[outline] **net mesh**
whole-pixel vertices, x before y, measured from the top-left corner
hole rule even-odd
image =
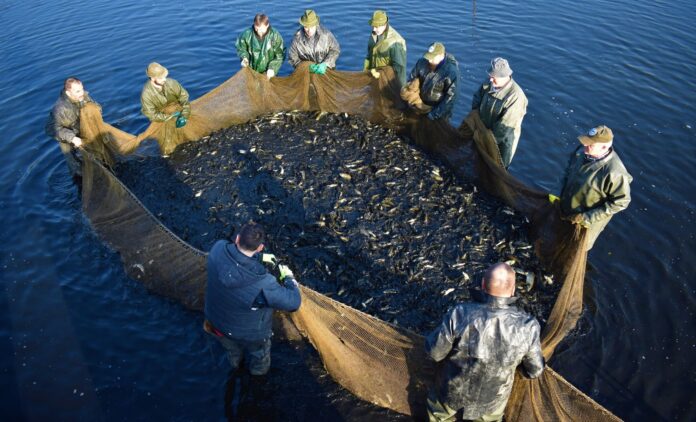
[[[245,67],[228,80],[191,104],[192,113],[188,124],[179,130],[170,122],[153,124],[142,134],[136,136],[119,130],[103,122],[99,108],[83,109],[82,135],[92,146],[83,163],[83,209],[97,233],[120,254],[128,274],[155,292],[179,301],[191,309],[202,309],[206,279],[205,253],[190,246],[161,224],[107,167],[115,154],[128,154],[145,138],[157,138],[163,153],[182,143],[199,139],[216,130],[248,121],[261,114],[286,110],[312,110],[360,115],[373,122],[391,125],[461,176],[476,179],[479,186],[529,217],[536,253],[562,287],[542,334],[542,347],[545,358],[550,358],[555,348],[574,326],[582,310],[582,295],[586,262],[585,231],[561,220],[557,209],[548,202],[546,193],[523,184],[500,166],[500,156],[491,133],[482,124],[476,112],[472,112],[457,130],[446,122],[435,121],[405,113],[396,78],[390,68],[383,69],[378,80],[368,73],[328,71],[326,75],[311,75],[303,64],[291,76],[270,79]],[[426,392],[433,375],[433,365],[424,352],[422,336],[368,315],[303,286],[303,302],[299,311],[292,314],[293,322],[318,351],[326,368],[335,380],[358,397],[384,407],[420,418],[424,417]],[[506,410],[506,420],[619,420],[615,416],[571,385],[549,368],[540,379],[529,380],[516,375],[514,388]]]

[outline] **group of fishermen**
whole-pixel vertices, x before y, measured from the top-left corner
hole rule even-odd
[[[503,262],[489,268],[483,278],[477,302],[458,305],[446,315],[441,325],[426,338],[426,350],[438,362],[437,381],[427,400],[429,419],[434,420],[452,420],[459,411],[463,418],[487,421],[501,420],[511,389],[515,368],[522,364],[523,372],[530,377],[539,377],[544,367],[539,338],[539,324],[533,317],[514,306],[515,272]],[[290,269],[277,263],[273,255],[263,254],[265,233],[262,227],[250,222],[241,228],[233,242],[220,240],[212,248],[207,260],[208,278],[205,303],[206,331],[217,338],[226,350],[233,369],[245,358],[251,375],[262,376],[270,369],[271,320],[273,309],[296,311],[301,303],[299,288]],[[550,202],[558,202],[564,219],[589,229],[588,250],[612,216],[629,205],[631,178],[613,147],[613,132],[603,124],[578,137],[581,144],[571,155],[564,175],[560,197],[549,195]],[[406,75],[406,41],[391,25],[386,12],[377,9],[369,21],[372,30],[363,69],[377,79],[383,67],[391,67],[402,87],[401,95],[411,108],[433,120],[450,118],[457,95],[459,68],[456,60],[440,42],[433,43]],[[491,61],[487,79],[473,95],[472,109],[477,110],[484,125],[491,130],[498,146],[503,166],[507,169],[516,151],[528,102],[524,92],[512,77],[512,70],[507,60],[497,57]],[[303,62],[310,62],[309,72],[320,76],[335,68],[340,52],[339,43],[313,10],[306,10],[299,20],[300,27],[295,33],[287,55],[289,63],[295,68]],[[82,145],[80,134],[80,108],[93,101],[78,78],[68,78],[47,122],[47,132],[58,141],[73,174],[79,174],[80,165],[76,152]],[[191,112],[188,93],[176,80],[169,78],[167,68],[152,62],[145,71],[148,77],[141,94],[142,113],[155,123],[175,120],[176,127],[185,127]],[[251,27],[242,32],[235,42],[241,65],[272,78],[277,75],[286,55],[283,39],[265,14],[257,14]],[[269,273],[264,263],[280,268],[280,282]],[[175,103],[179,105],[177,112],[165,113],[165,106]]]

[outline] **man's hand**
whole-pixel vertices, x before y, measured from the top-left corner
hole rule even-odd
[[[370,72],[372,76],[376,79],[379,79],[380,77],[380,72],[379,72],[375,69],[371,69]]]
[[[576,214],[569,215],[564,218],[564,219],[569,222],[573,224],[580,225],[584,227],[588,227],[588,226],[585,222],[585,221],[584,217],[582,213],[578,213]]]
[[[76,136],[72,138],[73,139],[69,142],[75,147],[78,148],[82,146],[82,139]]]
[[[264,263],[270,264],[274,266],[276,266],[278,263],[277,259],[274,254],[262,254],[261,257],[261,261]]]
[[[248,59],[246,58],[242,59],[242,60],[240,64],[242,68],[248,67],[249,63]]]
[[[280,265],[278,266],[281,280],[285,280],[287,277],[294,278],[294,275],[292,271],[285,265]]]
[[[561,200],[560,199],[558,196],[549,193],[548,195],[548,199],[551,204],[553,204]]]
[[[275,76],[275,71],[272,69],[268,69],[266,73],[266,75],[269,80]]]
[[[187,123],[187,119],[183,116],[179,116],[176,121],[175,124],[176,128],[180,128],[185,126]]]
[[[319,63],[318,65],[317,63],[316,72],[317,74],[324,75],[326,72],[327,68],[327,64],[325,63]]]

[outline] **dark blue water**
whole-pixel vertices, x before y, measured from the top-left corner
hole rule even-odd
[[[136,133],[148,123],[139,113],[139,95],[150,60],[164,64],[195,98],[216,87],[239,69],[232,43],[257,11],[266,11],[287,42],[304,8],[313,6],[342,43],[339,69],[356,70],[362,65],[372,10],[379,5],[390,12],[392,23],[408,41],[410,67],[432,41],[442,41],[459,60],[462,74],[455,124],[468,112],[471,94],[484,77],[488,59],[499,54],[508,58],[530,101],[520,146],[510,171],[527,182],[554,191],[578,133],[604,123],[614,129],[616,148],[634,178],[632,206],[613,220],[589,256],[594,268],[588,276],[588,311],[581,323],[587,328],[561,346],[551,364],[567,379],[618,415],[630,420],[696,420],[696,345],[695,214],[696,36],[692,28],[696,10],[693,1],[466,1],[446,3],[421,1],[297,4],[268,0],[260,10],[255,2],[199,1],[96,1],[0,2],[0,134],[0,181],[0,216],[2,220],[0,312],[0,414],[5,419],[209,420],[221,418],[227,366],[217,345],[211,344],[200,330],[201,315],[149,293],[123,273],[118,257],[97,239],[84,218],[57,144],[43,134],[43,123],[65,77],[76,74],[103,107],[105,120]],[[156,153],[152,143],[139,152]]]

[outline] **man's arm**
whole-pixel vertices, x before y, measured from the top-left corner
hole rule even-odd
[[[450,115],[453,108],[456,100],[457,90],[457,77],[458,76],[454,75],[446,81],[447,85],[444,98],[431,110],[430,114],[433,119],[437,119]]]
[[[432,332],[426,337],[425,346],[426,351],[432,359],[438,362],[444,359],[450,352],[452,350],[454,339],[453,320],[452,316],[456,311],[456,307],[446,315],[439,327]]]
[[[326,58],[322,61],[330,68],[336,68],[336,62],[340,54],[340,46],[337,40],[331,31],[327,31],[328,52]]]
[[[277,75],[279,71],[283,61],[285,60],[285,50],[283,38],[277,33],[275,34],[278,35],[271,40],[272,53],[274,58],[270,62],[269,60],[268,68],[273,70],[273,74]]]
[[[630,176],[620,173],[614,173],[607,176],[603,182],[601,188],[606,195],[606,199],[604,203],[583,213],[584,221],[591,224],[609,217],[627,208],[631,200],[630,191]]]
[[[472,100],[472,110],[478,110],[481,104],[483,97],[484,93],[484,90],[483,83],[479,88],[474,94]]]
[[[540,345],[540,327],[537,321],[533,320],[532,333],[533,339],[527,352],[523,358],[522,362],[523,372],[524,375],[529,378],[536,378],[540,376],[543,371],[545,364]]]
[[[521,125],[521,121],[526,113],[527,103],[526,97],[516,96],[509,100],[504,109],[502,114],[495,124],[492,129],[496,141],[504,145],[512,146],[517,135],[517,131]]]
[[[246,35],[247,35],[247,31],[245,29],[238,37],[235,43],[235,47],[240,61],[245,60],[250,63],[249,47]]]
[[[175,90],[179,104],[182,106],[182,111],[181,113],[184,118],[188,119],[190,116],[190,109],[189,94],[177,80]]]
[[[401,86],[404,86],[406,83],[406,49],[402,43],[394,43],[390,49],[390,59],[392,68],[393,68],[397,78],[400,82]]]
[[[72,121],[71,114],[63,107],[55,107],[53,111],[53,131],[56,137],[60,142],[71,143],[73,138],[79,136],[71,127],[76,122]]]
[[[269,307],[280,310],[292,312],[296,311],[301,306],[301,297],[297,282],[293,277],[286,277],[283,285],[276,282],[267,287],[263,287],[263,292]]]
[[[153,103],[151,98],[147,95],[147,89],[144,89],[141,95],[141,110],[144,115],[152,122],[163,122],[169,119],[171,116],[160,111],[156,109]]]
[[[299,57],[299,48],[298,44],[301,42],[298,38],[297,32],[296,33],[291,44],[290,48],[288,52],[288,60],[291,65],[295,68],[299,65],[301,61]]]

